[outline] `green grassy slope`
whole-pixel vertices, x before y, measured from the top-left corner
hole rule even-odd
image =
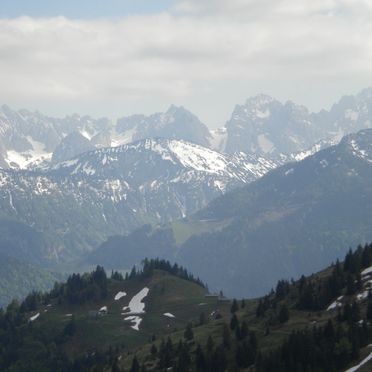
[[[66,352],[72,357],[76,357],[82,353],[91,350],[105,350],[111,346],[124,346],[125,350],[131,350],[147,342],[154,336],[170,334],[176,329],[182,329],[190,321],[196,322],[199,318],[201,312],[209,313],[217,309],[226,308],[226,304],[219,304],[216,299],[205,298],[207,290],[192,282],[171,275],[163,271],[156,270],[150,278],[136,278],[125,281],[110,280],[107,297],[99,301],[90,301],[86,303],[73,305],[63,304],[53,301],[28,314],[28,317],[40,312],[40,317],[32,323],[35,327],[57,329],[61,332],[70,320],[72,315],[76,324],[76,332],[64,346]],[[139,331],[133,330],[130,322],[124,320],[123,307],[127,306],[134,295],[145,287],[149,288],[148,296],[144,300],[146,313],[142,316],[143,320],[139,327]],[[99,310],[102,306],[107,306],[109,314],[102,316],[91,316],[89,312]],[[115,302],[114,297],[121,290],[128,294]],[[162,314],[171,313],[176,317],[171,319]]]
[[[55,281],[60,281],[64,276],[60,274],[56,274],[40,268],[38,268],[32,265],[0,253],[0,308],[5,306],[13,299],[22,300],[27,294],[33,290],[39,290],[46,291],[52,288]]]
[[[301,281],[288,283],[289,287],[283,296],[278,295],[279,289],[265,297],[270,305],[261,316],[257,316],[257,310],[260,299],[244,300],[244,307],[239,300],[236,315],[240,324],[246,323],[250,333],[254,332],[257,339],[259,353],[264,356],[281,347],[283,343],[295,333],[302,331],[313,333],[313,329],[318,329],[321,334],[331,320],[336,331],[332,337],[331,345],[341,332],[352,338],[365,327],[365,338],[363,342],[357,341],[350,346],[360,348],[358,351],[344,350],[342,355],[347,359],[340,361],[340,369],[334,364],[328,371],[342,370],[358,364],[372,352],[371,343],[372,328],[368,320],[368,307],[372,306],[372,299],[365,298],[361,300],[357,296],[369,290],[369,276],[363,275],[359,289],[356,280],[362,271],[358,262],[354,267],[346,268],[346,264],[339,275],[335,277],[336,266],[332,266],[305,279],[307,283],[313,283],[314,298],[319,298],[314,303],[314,308],[302,308],[299,304],[303,295],[300,291]],[[205,351],[208,347],[208,337],[212,337],[215,348],[224,343],[224,327],[230,329],[232,316],[229,305],[227,310],[222,311],[219,319],[208,317],[205,324],[200,325],[195,321],[193,329],[194,337],[191,342],[186,342],[192,362],[196,361],[197,345],[201,345]],[[164,334],[162,338],[146,344],[137,349],[135,353],[127,354],[121,354],[120,366],[125,370],[130,370],[134,356],[149,370],[159,370],[160,354],[152,354],[151,350],[155,344],[157,350],[161,350],[163,341],[170,337],[176,351],[180,341],[185,342],[184,329],[168,334]],[[237,368],[235,359],[237,350],[241,342],[236,339],[235,331],[230,330],[231,345],[223,349],[229,371]],[[279,320],[280,308],[285,305],[289,310],[289,319],[283,322]],[[357,306],[356,317],[348,320],[344,316],[350,316],[346,309],[349,303],[351,307]],[[328,306],[342,295],[340,310],[334,309],[328,311]],[[339,279],[337,294],[331,296],[328,291],[334,287],[334,277]],[[368,361],[359,371],[371,371],[372,361]],[[360,254],[350,260],[366,260],[367,254]],[[239,368],[238,370],[256,371],[252,364],[249,369]],[[337,348],[341,348],[336,341],[333,353],[338,353]],[[177,352],[174,352],[175,357],[173,366],[177,364]],[[321,370],[309,366],[309,371]],[[301,371],[301,367],[297,366],[293,371]],[[323,347],[329,347],[325,338]],[[362,320],[366,323],[363,326],[358,322]],[[258,370],[267,371],[263,368]]]

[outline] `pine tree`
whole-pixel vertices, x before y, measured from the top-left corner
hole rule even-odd
[[[113,363],[111,367],[111,372],[121,372],[121,370],[118,364],[118,362],[117,358],[116,358]]]
[[[237,327],[235,329],[235,337],[237,341],[240,341],[241,339],[241,331],[239,325],[237,325]]]
[[[195,360],[196,368],[201,371],[205,371],[206,369],[206,361],[204,353],[200,345],[201,344],[198,344],[196,349],[196,353]]]
[[[288,321],[289,319],[289,312],[288,308],[286,304],[283,304],[280,309],[279,314],[279,321],[280,323],[284,323]]]
[[[237,317],[236,314],[233,314],[233,315],[230,322],[230,328],[231,330],[235,330],[239,325],[239,322]]]
[[[224,324],[223,331],[223,344],[224,348],[229,349],[230,349],[231,345],[231,336],[230,329],[227,324]]]
[[[156,345],[154,344],[152,344],[151,351],[151,355],[154,356],[156,355],[158,351]]]
[[[176,370],[179,372],[187,372],[190,370],[191,360],[191,359],[188,346],[180,341],[180,343],[178,349],[178,359],[177,366]]]
[[[131,372],[140,372],[140,365],[136,356],[135,356],[132,361],[132,365],[130,371]]]
[[[256,316],[257,318],[263,316],[264,314],[263,302],[262,299],[260,299],[256,309]]]
[[[359,304],[355,301],[354,301],[352,306],[351,315],[351,319],[354,323],[360,320],[360,309]]]
[[[236,355],[236,363],[238,367],[243,368],[247,368],[253,361],[253,354],[249,346],[246,342],[242,342],[244,343],[239,344],[237,348]]]
[[[135,277],[136,277],[137,273],[137,271],[135,265],[134,265],[131,270],[130,274],[129,275],[129,279],[131,279]]]
[[[214,372],[222,372],[226,370],[227,364],[226,354],[224,349],[220,346],[214,351],[212,356],[210,366],[210,370]]]
[[[76,322],[74,317],[72,317],[65,327],[64,332],[65,335],[70,337],[74,335],[76,331]]]
[[[192,324],[190,323],[188,323],[184,333],[184,337],[187,341],[191,341],[194,337],[192,329]]]
[[[246,322],[247,321],[243,321],[241,325],[240,332],[240,336],[241,340],[244,340],[248,335],[249,329],[248,331],[248,326]]]
[[[214,343],[212,338],[211,335],[209,335],[207,341],[207,351],[209,355],[211,354],[214,348]]]
[[[368,303],[366,316],[368,320],[372,320],[372,303],[371,299]]]
[[[234,299],[230,310],[233,315],[239,308],[239,307],[238,303],[236,299]]]
[[[202,312],[199,317],[199,325],[204,325],[206,322],[206,317],[204,312]]]

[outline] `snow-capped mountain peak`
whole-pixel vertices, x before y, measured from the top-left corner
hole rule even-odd
[[[183,179],[192,175],[195,179],[208,177],[219,178],[224,190],[229,184],[238,182],[245,183],[254,180],[276,166],[276,164],[265,159],[249,157],[243,153],[230,155],[225,155],[213,150],[185,141],[160,138],[152,138],[138,141],[133,143],[110,148],[105,148],[88,152],[70,160],[55,165],[50,168],[44,168],[44,172],[57,171],[64,174],[84,177],[105,178],[119,177],[123,179],[143,179],[146,169],[153,175],[156,167],[156,176],[167,180],[174,179]]]

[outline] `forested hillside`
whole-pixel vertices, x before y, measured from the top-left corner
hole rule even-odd
[[[338,261],[329,268],[309,277],[302,276],[298,281],[280,280],[272,291],[264,297],[253,300],[227,300],[222,294],[209,296],[204,284],[181,267],[162,260],[145,260],[141,270],[135,268],[124,276],[118,272],[112,272],[109,277],[101,266],[89,274],[70,276],[65,284],[56,284],[53,290],[45,294],[33,292],[21,303],[12,302],[4,312],[0,312],[0,343],[5,346],[0,350],[0,369],[7,371],[45,370],[62,371],[164,371],[170,368],[174,371],[208,371],[247,370],[267,372],[338,371],[365,360],[366,366],[372,351],[368,349],[372,339],[372,291],[371,287],[372,263],[372,244],[348,252],[343,263]]]

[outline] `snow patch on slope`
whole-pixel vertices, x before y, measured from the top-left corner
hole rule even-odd
[[[122,291],[120,291],[115,295],[114,300],[117,301],[126,296],[127,295],[126,292]]]
[[[173,314],[169,313],[164,313],[163,315],[166,317],[171,318],[175,318],[175,316]]]
[[[52,153],[45,150],[45,146],[40,142],[33,140],[29,135],[26,140],[32,145],[32,149],[26,151],[20,152],[13,150],[8,150],[5,156],[5,160],[10,168],[15,168],[26,169],[32,166],[37,165],[45,161],[50,161],[52,157]]]
[[[357,365],[353,367],[352,367],[345,371],[346,372],[354,372],[361,368],[361,367],[367,363],[371,360],[372,360],[372,354],[371,352],[368,356]]]
[[[139,331],[139,326],[142,321],[142,318],[138,315],[143,314],[145,314],[145,303],[143,303],[143,299],[147,296],[149,292],[149,288],[145,287],[138,293],[134,296],[133,297],[129,303],[129,305],[123,308],[124,313],[121,314],[126,316],[123,320],[129,321],[133,324],[131,328],[137,331]]]
[[[38,317],[39,319],[40,313],[38,313],[36,314],[35,315],[30,317],[29,320],[31,322],[35,321]]]
[[[129,303],[129,305],[123,308],[124,309],[122,310],[127,312],[125,314],[129,315],[136,314],[144,314],[145,304],[141,301],[147,296],[149,292],[149,288],[145,287],[138,293],[134,296],[133,297]]]

